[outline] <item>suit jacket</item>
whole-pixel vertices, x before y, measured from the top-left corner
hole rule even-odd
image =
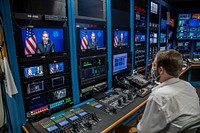
[[[45,45],[43,42],[44,41],[42,41],[38,43],[36,47],[36,53],[47,53],[54,52],[54,43],[52,41],[48,41],[48,44]],[[45,48],[45,46],[46,46],[46,47]]]
[[[90,49],[96,49],[98,45],[98,41],[96,39],[93,43],[92,40],[89,40],[88,43]]]

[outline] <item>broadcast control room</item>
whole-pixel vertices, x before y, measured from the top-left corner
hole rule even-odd
[[[0,0],[0,98],[0,133],[200,133],[200,15],[199,0]]]

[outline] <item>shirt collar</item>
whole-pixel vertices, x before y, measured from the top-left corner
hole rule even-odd
[[[178,78],[173,78],[169,79],[164,82],[160,84],[151,90],[153,91],[164,86],[173,84],[179,82],[181,80]]]

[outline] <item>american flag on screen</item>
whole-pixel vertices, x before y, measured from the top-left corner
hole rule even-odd
[[[81,33],[81,49],[84,50],[90,48],[88,46],[88,42],[87,31],[86,30],[82,30]]]
[[[118,35],[116,34],[114,38],[114,47],[117,47],[118,45]]]
[[[26,28],[26,32],[25,47],[25,55],[34,54],[35,54],[36,48],[36,38],[34,33],[33,28]]]
[[[53,65],[50,69],[50,74],[54,73],[54,70]]]

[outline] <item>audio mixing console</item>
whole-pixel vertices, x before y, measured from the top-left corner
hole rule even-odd
[[[42,132],[47,133],[47,132],[52,133],[85,133],[90,131],[88,130],[92,130],[92,127],[96,125],[101,119],[97,117],[98,116],[94,113],[89,113],[80,108],[76,108],[74,109],[66,110],[62,111],[62,113],[58,115],[56,115],[56,114],[48,118],[45,118],[39,121],[32,124],[38,131],[38,132]]]

